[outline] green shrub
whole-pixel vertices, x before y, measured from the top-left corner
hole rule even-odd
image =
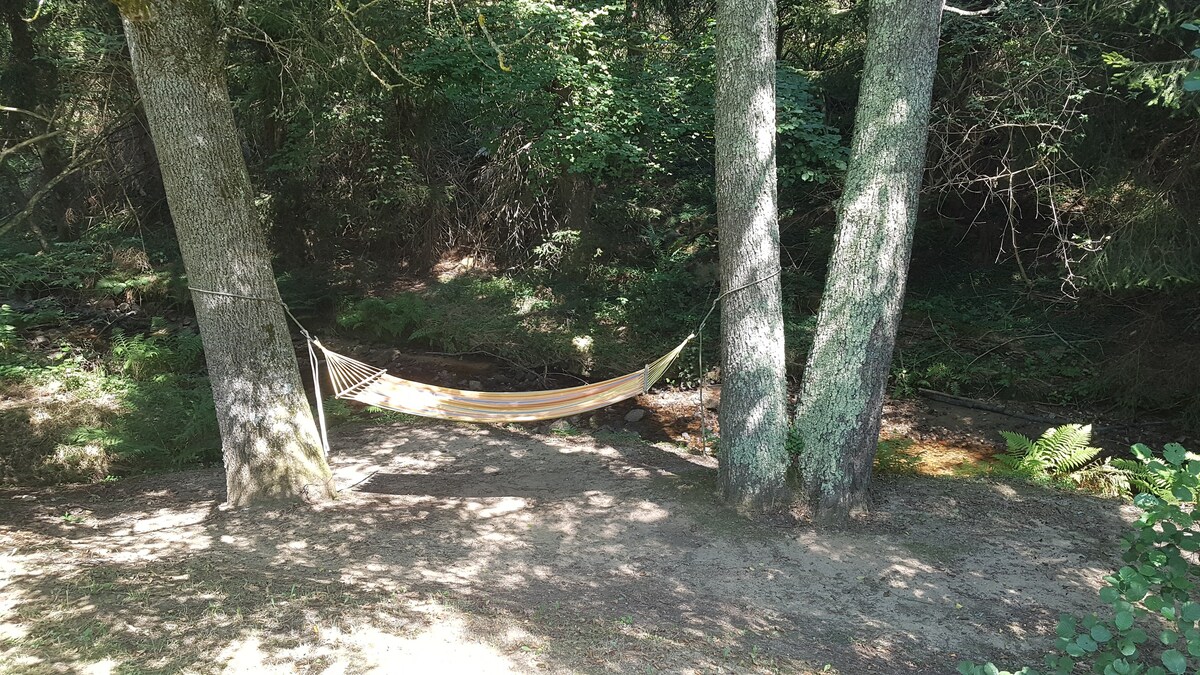
[[[1180,444],[1166,444],[1161,459],[1140,443],[1131,449],[1143,473],[1157,478],[1156,487],[1166,490],[1167,499],[1148,492],[1140,492],[1133,501],[1142,511],[1131,533],[1122,539],[1122,568],[1105,578],[1106,585],[1098,595],[1107,608],[1103,617],[1093,613],[1081,619],[1065,615],[1058,622],[1055,649],[1044,658],[1049,673],[1064,675],[1074,672],[1077,665],[1088,666],[1093,672],[1108,675],[1160,675],[1194,672],[1200,665],[1200,603],[1196,599],[1196,576],[1200,574],[1195,555],[1200,549],[1200,530],[1193,512],[1200,480],[1200,457],[1186,451]],[[1038,672],[1028,667],[1015,671],[1001,671],[992,664],[962,663],[957,670],[964,675],[1010,672],[1032,675]]]

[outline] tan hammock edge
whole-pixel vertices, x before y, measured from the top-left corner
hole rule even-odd
[[[554,419],[592,411],[644,393],[660,379],[692,338],[694,333],[668,353],[637,371],[601,382],[562,389],[525,392],[487,392],[447,388],[403,379],[389,374],[384,370],[331,351],[316,340],[311,341],[323,352],[336,397],[390,410],[419,416],[466,422],[524,422]]]

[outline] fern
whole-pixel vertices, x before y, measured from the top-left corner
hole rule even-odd
[[[1023,435],[1004,431],[1000,432],[1007,442],[1007,450],[1000,458],[1002,463],[1015,472],[1035,478],[1070,478],[1072,474],[1097,466],[1096,458],[1100,452],[1099,448],[1090,446],[1091,425],[1069,424],[1047,430],[1035,441]]]
[[[1065,482],[1086,490],[1108,496],[1134,496],[1140,493],[1150,493],[1170,504],[1179,501],[1172,491],[1173,468],[1162,460],[1155,458],[1147,447],[1140,444],[1133,446],[1132,453],[1138,459],[1109,458],[1098,460],[1100,449],[1090,445],[1092,429],[1090,425],[1069,424],[1047,430],[1036,440],[1011,432],[1000,432],[1007,442],[1007,451],[999,457],[1000,462],[1013,472],[1035,479]],[[1169,444],[1163,449],[1180,462],[1187,460],[1200,460],[1200,456],[1186,451],[1177,444]]]

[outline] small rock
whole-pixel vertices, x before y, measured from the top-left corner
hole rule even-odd
[[[624,418],[627,422],[635,423],[643,419],[646,414],[646,410],[638,408],[635,408],[627,413]]]
[[[468,388],[472,390],[479,391],[483,390],[483,385],[481,381],[477,380],[470,380],[468,383]]]
[[[570,430],[571,426],[569,422],[563,419],[559,419],[549,425],[549,431],[554,432],[565,432]]]

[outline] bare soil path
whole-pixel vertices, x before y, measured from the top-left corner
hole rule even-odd
[[[1116,565],[1116,543],[1131,513],[1118,502],[980,480],[919,477],[880,480],[873,515],[852,530],[827,535],[801,524],[745,521],[720,508],[713,498],[714,462],[674,443],[651,444],[626,431],[558,436],[523,429],[439,424],[398,424],[340,429],[332,462],[343,496],[335,503],[306,508],[225,511],[220,470],[208,469],[82,487],[0,491],[0,671],[7,673],[507,673],[952,673],[960,657],[1039,664],[1059,613],[1092,611],[1101,576]]]

